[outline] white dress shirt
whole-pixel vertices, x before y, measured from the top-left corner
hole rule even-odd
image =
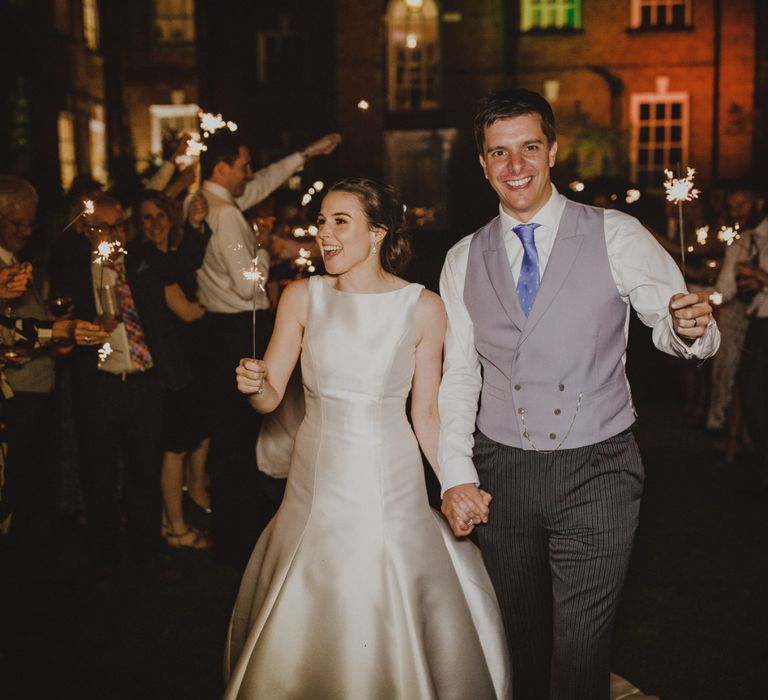
[[[202,266],[197,273],[200,303],[209,311],[221,313],[236,313],[254,309],[254,294],[256,309],[267,309],[270,305],[267,295],[247,274],[253,269],[253,259],[263,278],[262,287],[268,276],[270,257],[267,251],[256,247],[254,232],[241,211],[261,202],[304,165],[304,159],[301,154],[295,153],[255,173],[253,179],[248,182],[243,195],[235,200],[227,189],[210,181],[205,181],[201,188],[210,209],[206,219],[212,231]],[[185,212],[188,207],[189,198],[185,204]]]
[[[479,482],[472,460],[473,436],[482,380],[479,358],[475,346],[472,320],[463,299],[465,277],[472,234],[461,240],[448,252],[441,276],[440,289],[448,317],[443,376],[440,388],[439,404],[441,425],[438,452],[442,490],[464,483]],[[653,329],[653,343],[662,351],[684,358],[708,358],[719,348],[720,335],[715,322],[711,321],[704,336],[689,346],[675,334],[668,310],[669,300],[674,294],[685,291],[684,279],[674,261],[637,219],[616,210],[606,210],[604,221],[607,250],[613,279],[619,294],[626,304],[625,339],[628,335],[630,303],[644,324]],[[542,277],[549,259],[567,200],[554,187],[546,205],[529,220],[539,225],[534,234]],[[519,223],[500,208],[500,216],[510,268],[515,279],[519,276],[524,252],[522,244],[512,229]]]
[[[717,281],[716,288],[722,294],[723,302],[730,302],[738,293],[735,270],[737,263],[742,262],[750,262],[756,252],[758,253],[759,267],[768,272],[768,217],[765,217],[753,230],[742,232],[740,238],[727,248],[722,268]],[[764,288],[753,297],[746,311],[747,315],[757,318],[768,318],[768,291]]]

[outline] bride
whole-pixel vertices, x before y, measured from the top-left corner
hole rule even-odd
[[[281,298],[275,329],[264,360],[242,359],[236,371],[238,387],[257,411],[265,413],[277,408],[295,364],[300,356],[307,411],[296,438],[284,501],[257,544],[243,578],[231,620],[225,652],[226,698],[341,700],[488,699],[510,697],[511,681],[506,644],[496,599],[478,550],[470,541],[455,539],[442,517],[428,506],[419,445],[435,470],[439,421],[437,403],[446,320],[442,302],[436,295],[395,275],[411,252],[403,226],[403,207],[390,187],[358,177],[337,183],[325,196],[318,222],[318,236],[327,273],[291,284]],[[404,408],[410,392],[412,430]]]

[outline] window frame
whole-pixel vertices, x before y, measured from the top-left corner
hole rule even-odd
[[[520,26],[522,32],[577,32],[582,30],[582,0],[521,0],[520,7]],[[561,17],[572,8],[573,11],[573,24],[549,24],[535,23],[534,18],[535,9],[533,3],[538,3],[540,12],[554,9],[555,13]]]
[[[194,0],[152,0],[151,34],[153,43],[161,46],[170,45],[185,45],[194,44],[196,39],[195,6]],[[157,31],[158,26],[162,23],[181,23],[189,29],[190,33],[180,38],[171,37],[167,38],[159,35]],[[183,10],[188,10],[184,13],[174,13],[164,8],[159,8],[161,4],[168,6],[169,2],[180,3],[184,4]]]
[[[630,13],[630,28],[635,30],[658,31],[670,31],[688,29],[693,26],[693,0],[631,0]],[[648,6],[655,8],[662,6],[670,8],[681,4],[685,6],[685,16],[684,23],[681,25],[669,22],[662,24],[656,23],[644,24],[642,20],[642,13],[643,7]]]
[[[388,111],[395,113],[416,113],[437,110],[440,105],[440,8],[436,0],[425,0],[420,8],[409,7],[405,0],[390,0],[385,17],[386,37],[386,68],[387,72],[386,99]],[[417,103],[412,99],[414,92],[422,95]],[[422,44],[418,44],[417,33],[421,38]],[[417,42],[413,47],[411,41]]]
[[[655,169],[640,164],[640,129],[646,124],[640,120],[640,109],[643,104],[654,106],[660,104],[681,104],[681,115],[679,119],[672,122],[669,117],[659,120],[655,117],[646,121],[649,129],[662,125],[668,130],[679,122],[681,129],[680,147],[681,151],[681,163],[684,167],[688,164],[690,143],[690,93],[682,91],[674,92],[658,91],[651,93],[633,93],[630,97],[630,112],[631,134],[630,159],[631,177],[633,181],[653,189],[657,186],[652,182],[641,182],[641,173],[656,173]],[[661,172],[666,168],[675,169],[676,163],[666,162],[658,166]],[[667,154],[674,146],[671,141],[663,141],[663,149]],[[654,139],[648,144],[657,144]],[[649,152],[653,150],[650,146]]]
[[[76,127],[74,114],[68,110],[59,110],[57,117],[57,150],[59,162],[59,174],[62,191],[67,191],[77,174],[78,169],[77,162],[76,135]],[[61,128],[66,124],[66,134],[65,129]]]

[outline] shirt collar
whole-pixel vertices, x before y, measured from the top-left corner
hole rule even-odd
[[[557,230],[566,202],[566,198],[560,194],[552,183],[552,191],[550,196],[546,203],[530,220],[531,223],[537,223],[543,228],[553,231]],[[499,205],[500,216],[504,233],[511,232],[513,228],[521,223],[509,214]]]
[[[228,202],[234,202],[234,199],[231,193],[223,186],[206,179],[202,185],[202,189],[217,197],[221,198]]]

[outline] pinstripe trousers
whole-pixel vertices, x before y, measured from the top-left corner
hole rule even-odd
[[[625,578],[637,523],[644,476],[639,450],[630,429],[594,445],[546,453],[504,446],[477,432],[473,457],[482,487],[493,495],[489,524],[476,529],[476,535],[499,600],[512,658],[515,700],[609,700],[610,638],[620,593]]]

